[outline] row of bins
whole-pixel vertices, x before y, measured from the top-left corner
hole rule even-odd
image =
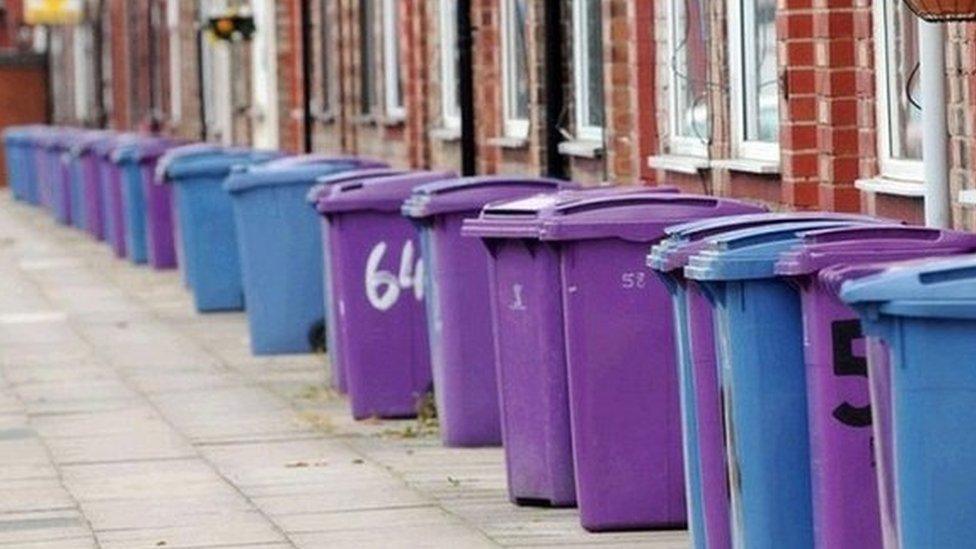
[[[5,132],[11,188],[16,199],[48,208],[56,219],[107,241],[118,256],[161,269],[179,266],[199,312],[247,310],[251,349],[258,356],[329,349],[332,387],[347,394],[356,419],[413,417],[423,396],[433,391],[445,446],[504,446],[509,498],[518,505],[578,506],[582,527],[594,531],[689,527],[695,547],[965,547],[976,532],[976,511],[968,503],[976,489],[976,437],[973,433],[976,376],[965,369],[976,320],[976,234],[909,226],[866,216],[821,212],[769,213],[761,206],[724,198],[682,194],[669,187],[581,187],[573,182],[521,176],[459,177],[452,172],[399,170],[375,160],[180,143],[160,137],[32,126]]]

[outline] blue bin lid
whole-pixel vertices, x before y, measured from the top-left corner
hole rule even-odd
[[[33,142],[36,135],[48,127],[40,125],[20,125],[18,126],[11,126],[4,129],[2,133],[4,141],[9,145],[17,146],[18,145],[25,145]]]
[[[955,319],[976,319],[976,255],[969,254],[950,258],[924,260],[892,265],[879,274],[872,275],[845,283],[840,293],[845,302],[872,317],[880,315],[929,318]]]
[[[331,157],[320,155],[303,155],[277,159],[257,165],[251,165],[239,171],[233,171],[224,183],[224,189],[232,193],[240,193],[257,188],[275,185],[313,185],[319,177],[326,176],[336,172],[356,169],[364,164],[368,166],[381,167],[386,165],[372,161],[365,161],[352,157]]]
[[[91,144],[91,153],[106,159],[110,159],[113,151],[116,147],[123,146],[138,138],[138,135],[133,133],[117,133],[103,140],[97,141]]]
[[[945,230],[915,226],[880,225],[837,228],[806,233],[795,247],[781,255],[776,267],[777,274],[795,276],[812,274],[829,266],[842,263],[859,263],[902,260],[918,257],[966,253],[976,249],[976,234],[959,231]]]
[[[647,257],[647,265],[653,269],[663,272],[670,272],[683,269],[690,257],[705,248],[709,239],[720,234],[757,227],[771,226],[806,221],[831,220],[846,220],[870,222],[876,218],[859,215],[828,212],[799,212],[795,213],[767,213],[751,214],[705,219],[669,227],[664,231],[670,236],[653,247]]]
[[[197,177],[225,177],[235,165],[266,162],[281,157],[282,153],[277,151],[257,150],[252,149],[223,147],[207,144],[192,144],[171,149],[161,158],[157,168],[156,180],[160,182],[171,180],[179,180]]]
[[[743,202],[707,196],[658,193],[646,192],[604,195],[559,205],[545,215],[539,234],[541,240],[556,241],[613,238],[636,242],[649,242],[658,240],[665,236],[664,229],[670,225],[698,218],[724,216],[759,211],[762,207]]]
[[[578,187],[576,183],[556,179],[533,177],[505,176],[490,176],[465,177],[434,182],[416,187],[411,195],[403,204],[401,210],[406,217],[423,218],[444,214],[464,212],[477,212],[486,204],[541,192]]]
[[[558,206],[588,199],[593,197],[622,194],[650,193],[675,193],[677,189],[670,187],[621,186],[602,186],[543,193],[513,200],[504,200],[485,205],[477,218],[464,220],[461,235],[488,239],[505,238],[539,238],[543,218]]]
[[[81,156],[93,152],[95,146],[104,141],[116,139],[120,135],[113,131],[103,130],[95,130],[87,133],[73,144],[69,152],[74,156]]]
[[[803,233],[820,229],[866,223],[865,221],[849,220],[813,220],[779,225],[758,227],[721,234],[707,240],[706,246],[698,253],[689,258],[684,274],[689,279],[712,281],[759,279],[776,277],[775,266],[780,254],[798,243]]]
[[[375,178],[353,180],[330,186],[329,192],[318,201],[316,207],[319,212],[325,215],[362,211],[399,212],[403,202],[412,192],[414,187],[431,182],[458,177],[455,173],[442,171],[419,171],[406,174]]]
[[[154,137],[143,136],[133,138],[122,145],[116,147],[110,154],[111,161],[118,164],[137,163],[142,163],[154,161],[164,155],[167,150],[179,145],[179,143],[169,139],[160,137]]]
[[[306,202],[314,208],[320,199],[328,194],[330,186],[356,180],[363,180],[402,174],[407,171],[388,167],[386,168],[376,168],[356,169],[348,170],[318,177],[314,186],[310,188],[306,196]]]

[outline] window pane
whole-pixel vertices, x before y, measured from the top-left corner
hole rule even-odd
[[[400,57],[399,11],[397,0],[388,0],[385,7],[387,22],[384,35],[387,45],[386,52],[388,56],[385,61],[385,70],[387,71],[388,101],[389,110],[397,110],[403,108],[402,77]],[[390,112],[386,114],[396,114]]]
[[[601,0],[583,0],[586,4],[584,11],[586,34],[583,38],[586,42],[586,60],[587,96],[586,124],[592,127],[603,127],[604,123],[602,68],[603,64]]]
[[[456,2],[452,0],[442,0],[440,4],[441,26],[440,31],[441,43],[441,73],[443,112],[445,119],[455,119],[459,117],[459,94],[457,77],[459,73],[456,24]]]
[[[519,119],[527,119],[529,115],[529,91],[527,67],[526,30],[526,20],[527,0],[513,0],[511,3],[512,11],[510,18],[512,24],[510,33],[512,42],[511,47],[512,78],[513,94],[511,106],[510,118]]]
[[[674,12],[674,34],[672,38],[672,83],[675,95],[675,125],[674,132],[676,136],[698,139],[704,143],[709,140],[710,133],[708,113],[708,43],[709,29],[707,19],[703,9],[705,0],[673,0],[672,5]]]
[[[747,115],[745,119],[745,137],[747,141],[778,142],[779,120],[778,110],[779,106],[776,28],[775,22],[776,10],[776,0],[753,0],[754,5],[750,24],[744,28],[746,44],[752,43],[753,47],[747,49],[745,91]]]
[[[888,56],[889,88],[888,93],[890,154],[893,158],[911,160],[922,160],[922,143],[921,110],[911,102],[919,97],[919,86],[917,70],[919,61],[919,44],[916,21],[914,16],[905,5],[888,3],[887,7],[888,17]]]
[[[321,94],[322,102],[321,107],[323,112],[330,112],[332,105],[332,96],[330,86],[332,63],[332,57],[335,53],[331,43],[331,34],[330,25],[333,17],[329,9],[330,0],[321,0],[320,5],[320,28],[321,50],[320,58],[321,66]]]

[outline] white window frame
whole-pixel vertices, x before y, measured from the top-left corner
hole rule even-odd
[[[72,44],[73,62],[74,97],[75,117],[82,123],[90,122],[93,114],[92,105],[95,91],[92,76],[94,70],[93,61],[94,39],[92,27],[88,24],[80,24],[73,28]]]
[[[529,118],[519,118],[514,114],[516,97],[518,93],[517,86],[518,78],[515,72],[517,64],[514,60],[514,55],[518,55],[514,47],[514,35],[516,22],[512,3],[516,0],[500,0],[501,8],[501,28],[502,80],[503,130],[506,137],[521,139],[527,139],[529,131]]]
[[[678,79],[675,73],[675,68],[671,65],[677,57],[676,49],[681,39],[679,35],[678,20],[675,7],[679,4],[686,7],[686,0],[668,0],[668,66],[669,71],[668,82],[668,97],[670,130],[668,138],[670,153],[683,156],[707,157],[709,153],[707,144],[694,137],[678,135],[679,121],[681,114],[678,108]],[[709,0],[702,0],[703,9]]]
[[[457,46],[458,37],[456,24],[457,4],[456,0],[440,0],[439,5],[440,29],[440,67],[442,123],[445,128],[452,129],[460,129],[461,125],[460,106],[458,100],[458,81],[456,68]]]
[[[756,46],[756,35],[752,32],[744,32],[746,24],[755,16],[745,8],[745,2],[753,6],[753,0],[729,0],[728,20],[729,42],[728,47],[730,86],[730,125],[733,158],[773,163],[780,163],[780,143],[747,140],[745,135],[746,125],[746,117],[751,115],[746,112],[746,101],[744,90],[748,82],[746,60],[755,56],[744,55],[744,50],[753,51]]]
[[[182,121],[182,105],[183,101],[182,92],[182,42],[180,34],[180,0],[166,0],[166,24],[169,46],[169,83],[170,105],[170,121],[176,125]]]
[[[881,177],[919,183],[924,180],[923,161],[893,158],[891,144],[891,114],[892,101],[890,85],[890,67],[892,40],[889,34],[893,12],[901,6],[900,2],[884,1],[875,1],[874,6],[875,36],[879,38],[875,40],[876,76],[876,112],[878,139],[879,167]]]
[[[602,19],[596,22],[587,20],[586,5],[587,0],[573,0],[573,17],[574,83],[576,94],[575,108],[576,130],[577,138],[581,140],[596,141],[603,141],[604,135],[604,127],[591,125],[583,122],[589,120],[591,112],[589,85],[593,70],[589,60],[587,48],[590,28],[592,24],[602,24]],[[602,80],[602,70],[599,76]]]
[[[400,86],[401,78],[401,66],[398,54],[398,42],[400,38],[398,6],[398,0],[384,0],[383,13],[383,28],[385,111],[387,118],[394,121],[404,119],[406,114],[404,102],[403,90]]]

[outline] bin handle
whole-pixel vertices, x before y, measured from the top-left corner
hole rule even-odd
[[[806,233],[803,238],[810,243],[821,243],[842,242],[854,238],[860,240],[876,240],[899,239],[922,241],[938,241],[944,231],[927,227],[911,227],[896,225],[872,225],[819,230]]]
[[[657,204],[665,204],[679,206],[688,206],[717,207],[719,202],[716,198],[670,195],[650,192],[646,194],[633,194],[598,197],[573,202],[559,206],[556,210],[563,215],[567,215],[597,210],[606,206],[621,207]]]

